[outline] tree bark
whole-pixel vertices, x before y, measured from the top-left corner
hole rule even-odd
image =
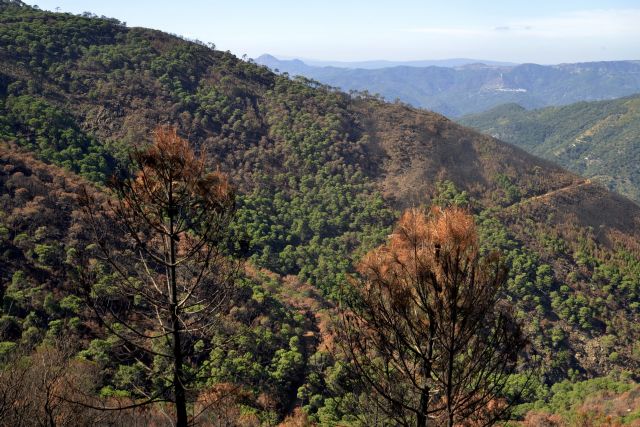
[[[183,379],[183,357],[181,345],[181,338],[180,334],[181,328],[178,312],[178,301],[176,271],[176,240],[177,236],[174,235],[174,226],[172,189],[170,185],[169,194],[169,224],[170,256],[169,262],[170,268],[169,274],[171,293],[171,322],[173,341],[174,373],[173,378],[175,404],[176,406],[176,427],[188,427],[188,418],[186,406],[186,394]]]
[[[429,396],[429,389],[422,391],[419,407],[419,411],[417,415],[416,423],[416,427],[427,427],[428,423],[428,417],[427,412],[428,414]]]
[[[454,427],[454,419],[455,415],[453,405],[453,381],[454,361],[456,353],[455,349],[456,343],[456,328],[458,324],[458,304],[459,288],[461,280],[454,276],[452,283],[451,290],[452,294],[448,303],[451,317],[450,335],[447,349],[448,355],[447,377],[446,394],[446,403],[448,420],[447,427]],[[460,266],[459,255],[456,255],[454,272],[460,271]]]

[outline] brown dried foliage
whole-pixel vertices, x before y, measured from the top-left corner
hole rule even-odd
[[[161,127],[154,132],[154,144],[131,155],[131,164],[138,169],[132,178],[113,178],[111,184],[118,199],[101,206],[87,190],[83,195],[83,204],[99,250],[94,256],[102,260],[113,274],[113,283],[109,292],[96,292],[93,286],[100,271],[91,260],[85,260],[81,278],[89,304],[103,324],[137,354],[142,363],[151,364],[153,356],[166,359],[173,367],[173,377],[169,378],[172,397],[168,398],[176,404],[178,426],[187,425],[186,401],[195,397],[186,387],[204,374],[197,369],[187,374],[186,365],[195,367],[202,354],[208,354],[211,334],[229,302],[238,265],[229,260],[220,246],[235,210],[234,192],[225,176],[219,172],[206,172],[204,158],[198,158],[185,139],[181,138],[173,128]],[[163,399],[165,391],[146,394],[144,404]],[[199,352],[195,352],[195,343],[199,340],[206,345]]]
[[[507,376],[516,370],[518,357],[525,344],[519,325],[515,322],[508,306],[501,298],[506,272],[497,253],[481,258],[475,224],[471,215],[458,208],[441,209],[437,208],[428,213],[420,209],[411,209],[405,212],[387,243],[366,256],[357,268],[361,279],[353,281],[357,295],[343,316],[342,339],[346,352],[352,359],[358,376],[375,391],[376,403],[399,424],[424,426],[434,419],[437,425],[450,425],[471,420],[477,425],[488,425],[505,414],[509,404],[492,405],[506,386]]]

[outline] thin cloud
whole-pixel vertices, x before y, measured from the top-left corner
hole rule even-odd
[[[515,22],[510,26],[523,29],[519,31],[526,31],[535,36],[552,38],[569,37],[595,37],[640,35],[640,9],[612,9],[608,10],[595,10],[579,11],[552,17],[548,17],[524,21]]]
[[[480,29],[467,28],[459,27],[450,27],[446,28],[440,27],[424,27],[420,28],[413,28],[401,29],[402,32],[417,33],[437,35],[456,36],[475,36],[484,34],[486,30]]]
[[[495,31],[502,32],[511,31],[509,32],[520,31],[529,31],[533,29],[534,28],[530,25],[507,25],[503,26],[498,26],[493,29]]]
[[[468,36],[479,37],[495,37],[501,34],[512,36],[518,36],[538,38],[543,39],[550,38],[629,37],[640,36],[640,9],[610,9],[608,10],[593,10],[577,11],[560,15],[527,20],[515,19],[500,25],[490,28],[484,27],[427,27],[402,29],[403,32],[462,37]]]

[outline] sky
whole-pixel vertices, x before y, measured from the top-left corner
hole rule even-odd
[[[89,12],[116,18],[132,26],[149,27],[215,44],[217,48],[253,58],[266,53],[282,58],[308,58],[322,60],[355,61],[384,59],[397,61],[458,58],[468,58],[525,63],[547,64],[609,60],[640,59],[640,0],[367,0],[233,0],[229,1],[207,0],[38,0],[26,2],[44,9],[75,13]]]

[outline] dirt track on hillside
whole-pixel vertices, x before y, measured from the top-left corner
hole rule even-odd
[[[564,187],[539,195],[523,199],[507,207],[509,208],[526,203],[533,202],[539,200],[543,201],[549,199],[558,194],[575,189],[585,186],[593,184],[592,180],[588,179],[584,180]]]

